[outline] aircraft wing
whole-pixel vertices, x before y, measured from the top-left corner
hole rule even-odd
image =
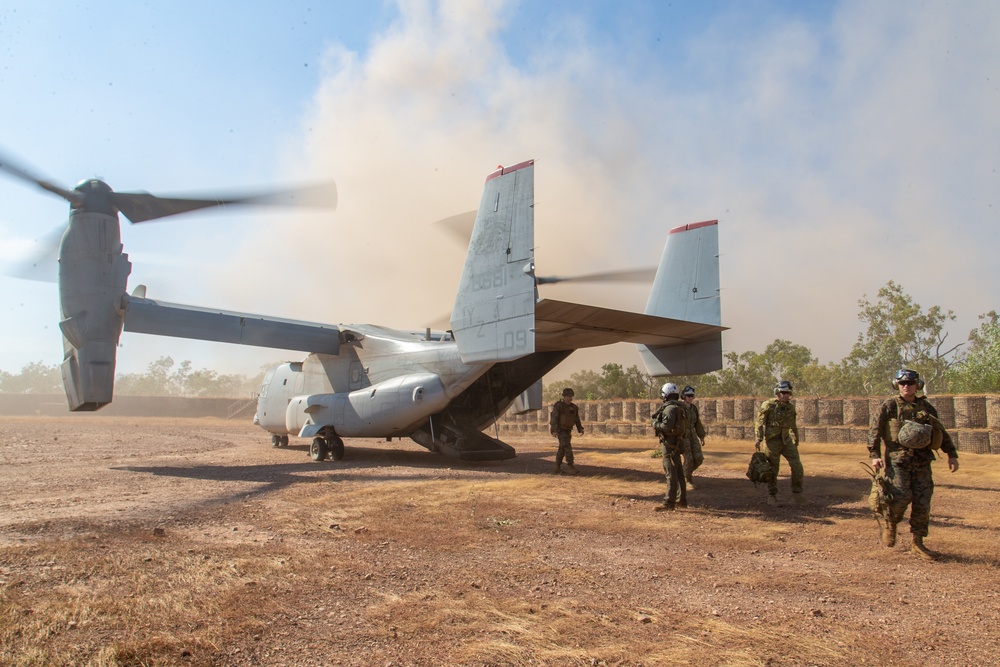
[[[171,303],[126,294],[123,298],[125,331],[184,338],[335,355],[339,354],[340,332],[336,326]]]
[[[635,343],[655,347],[681,346],[715,340],[726,327],[648,315],[546,299],[541,299],[535,305],[535,351],[575,350],[580,348],[600,346],[621,342]]]

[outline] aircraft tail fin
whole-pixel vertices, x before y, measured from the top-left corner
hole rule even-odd
[[[645,313],[651,315],[717,326],[721,326],[721,309],[719,265],[718,220],[713,220],[680,226],[670,230],[658,268]],[[655,376],[700,374],[718,370],[722,367],[722,351],[721,332],[714,332],[699,340],[677,346],[659,347],[637,346],[648,373]]]
[[[537,298],[534,274],[534,222],[533,218],[534,162],[530,161],[499,168],[487,177],[450,322],[463,362],[496,362],[517,359],[535,351],[534,315]]]

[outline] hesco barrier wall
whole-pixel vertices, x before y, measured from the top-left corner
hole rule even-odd
[[[256,398],[197,398],[120,396],[110,405],[95,413],[70,413],[64,395],[0,394],[0,416],[60,416],[81,415],[171,417],[212,417],[251,420],[256,407]],[[870,417],[887,397],[872,398],[795,398],[801,441],[866,445]],[[959,451],[1000,454],[1000,395],[981,396],[942,396],[930,398]],[[615,401],[578,401],[586,433],[599,436],[654,438],[649,417],[661,402],[645,400],[619,400]],[[698,398],[696,402],[709,436],[753,440],[753,417],[764,398],[737,397],[733,398]],[[501,434],[548,433],[550,405],[540,410],[516,416],[506,415],[497,422]]]
[[[841,443],[862,446],[866,445],[870,420],[888,396],[867,398],[795,398],[800,437],[803,442]],[[1000,454],[1000,396],[940,396],[929,398],[960,452]],[[661,401],[637,400],[578,401],[585,430],[588,434],[601,436],[654,438],[650,417]],[[698,398],[696,403],[709,436],[753,440],[753,418],[764,399],[748,397],[729,398]],[[515,416],[506,415],[498,422],[501,434],[548,432],[551,405],[537,411]]]

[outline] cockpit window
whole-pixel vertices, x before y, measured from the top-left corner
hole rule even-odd
[[[274,375],[276,370],[275,368],[271,368],[271,369],[267,371],[263,379],[260,392],[260,398],[265,398],[267,395],[267,391],[270,383]]]

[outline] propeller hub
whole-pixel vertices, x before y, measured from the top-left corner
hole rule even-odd
[[[117,215],[117,210],[112,201],[112,188],[104,182],[98,179],[87,179],[80,181],[73,189],[83,195],[80,200],[71,204],[71,208],[82,211],[110,215]]]

